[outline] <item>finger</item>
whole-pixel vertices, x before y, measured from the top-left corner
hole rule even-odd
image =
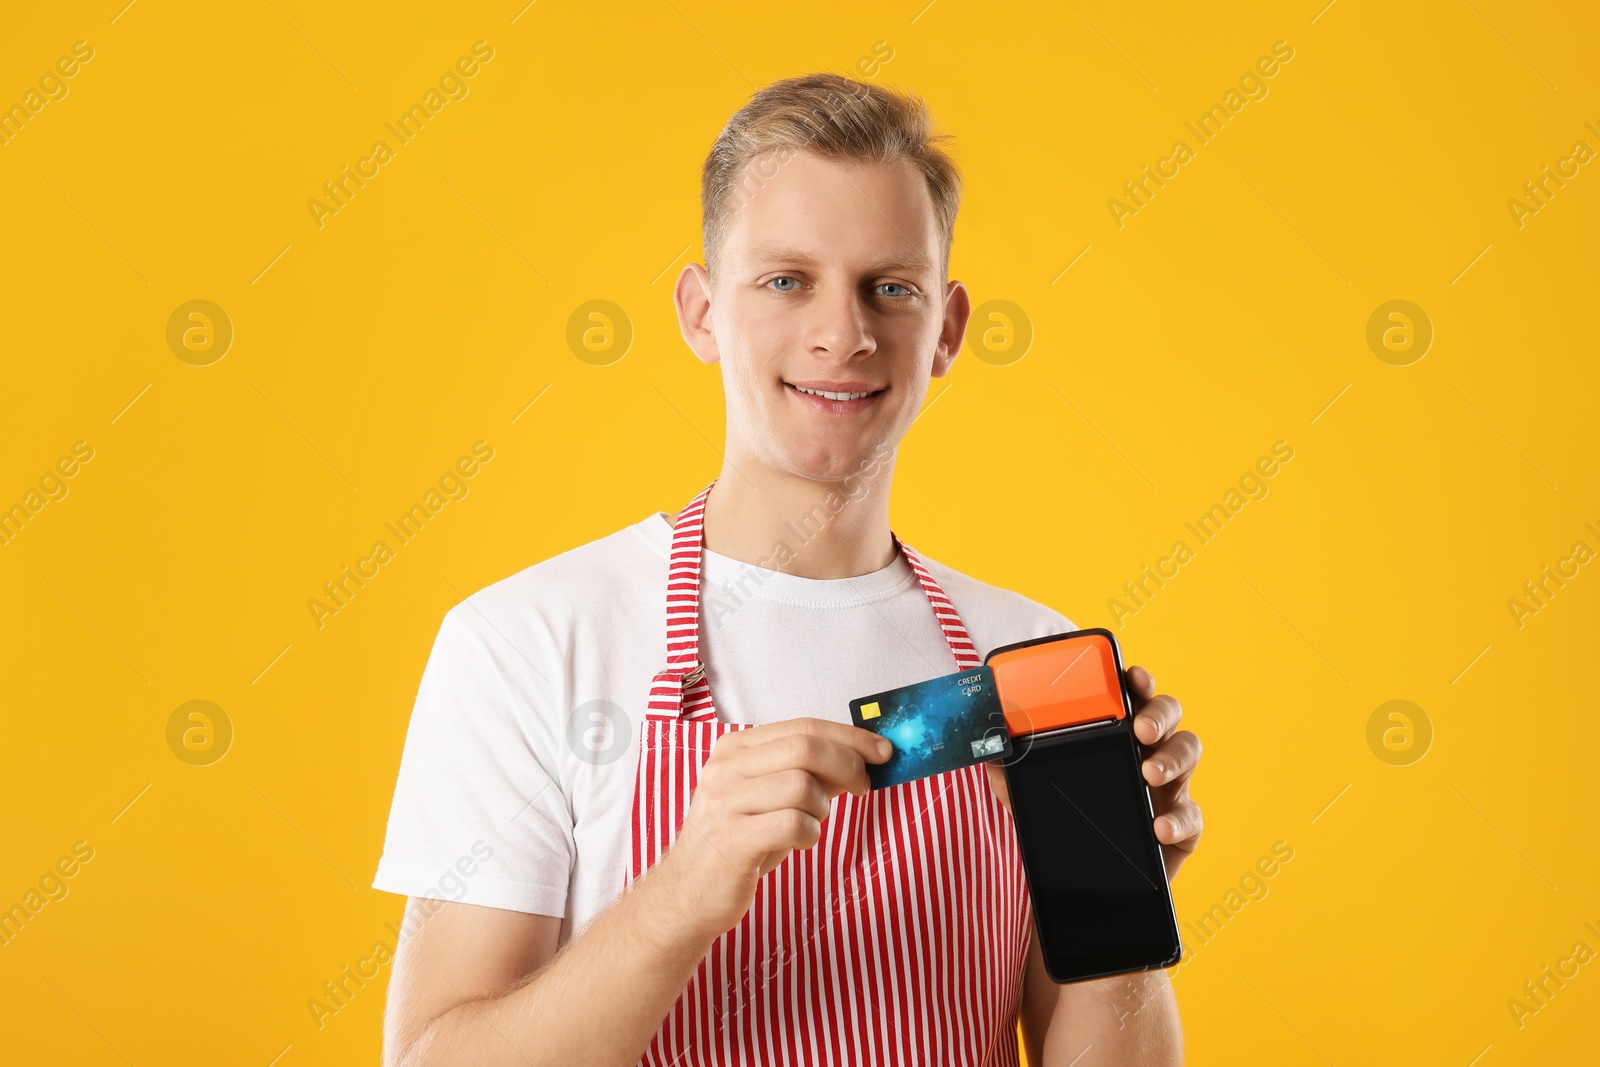
[[[755,747],[783,737],[798,734],[831,741],[855,749],[865,761],[877,763],[887,760],[892,753],[892,745],[880,735],[856,726],[813,717],[798,717],[745,730],[735,731],[723,737],[738,737],[738,747]]]
[[[778,850],[768,854],[758,869],[757,880],[764,877],[783,862],[791,854],[792,850]]]
[[[1003,761],[998,760],[984,762],[984,766],[988,775],[992,791],[1006,809],[1010,811],[1009,784],[1005,774]]]
[[[867,791],[870,784],[861,753],[857,749],[823,736],[791,731],[739,752],[735,762],[737,773],[747,778],[757,778],[797,768],[815,777],[829,797],[847,791],[860,795]]]
[[[1158,839],[1161,843],[1178,847],[1186,851],[1193,851],[1203,830],[1203,819],[1200,807],[1193,799],[1187,796],[1178,797],[1170,809],[1155,819],[1154,828]]]
[[[1136,665],[1126,668],[1124,674],[1136,709],[1155,692],[1155,682],[1152,676],[1145,668]]]
[[[1196,767],[1202,751],[1199,738],[1190,731],[1180,731],[1149,752],[1141,765],[1141,771],[1146,781],[1153,786],[1165,785],[1177,781],[1186,781]]]
[[[821,835],[821,822],[810,814],[793,808],[789,808],[754,816],[742,821],[739,840],[736,844],[740,851],[749,855],[761,855],[765,853],[779,853],[767,860],[774,867],[788,850],[809,848],[816,844]]]
[[[730,809],[749,815],[759,815],[790,808],[803,811],[819,821],[825,820],[831,812],[831,795],[812,773],[800,768],[790,768],[770,774],[747,778],[738,786],[731,800]]]
[[[1177,780],[1162,786],[1154,786],[1149,789],[1152,805],[1153,816],[1159,817],[1172,808],[1178,799],[1188,795],[1188,780]]]
[[[1176,698],[1166,694],[1153,695],[1135,714],[1134,729],[1141,742],[1148,746],[1156,743],[1171,733],[1182,717],[1182,708]]]

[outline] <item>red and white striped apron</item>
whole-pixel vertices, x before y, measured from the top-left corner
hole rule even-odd
[[[640,1061],[654,1067],[742,1064],[828,1065],[883,1064],[1018,1064],[1017,1015],[1031,913],[1014,826],[980,765],[856,796],[836,796],[817,845],[793,853],[759,881],[752,906],[740,923],[715,941]],[[630,884],[669,850],[685,816],[699,771],[720,735],[749,725],[718,722],[699,652],[699,608],[704,506],[714,480],[681,512],[673,533],[667,592],[667,668],[655,677],[642,733],[633,807]],[[895,538],[930,602],[960,671],[982,663],[957,612],[914,551]]]

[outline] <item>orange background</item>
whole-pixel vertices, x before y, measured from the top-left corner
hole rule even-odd
[[[1593,318],[1600,174],[1581,162],[1536,212],[1507,205],[1582,143],[1600,150],[1594,9],[1576,3],[1236,4],[1217,10],[1078,4],[772,7],[729,3],[198,4],[115,1],[14,9],[0,38],[0,104],[22,103],[78,40],[94,50],[0,149],[5,239],[0,506],[42,502],[0,550],[5,656],[0,908],[23,902],[80,840],[93,854],[0,950],[7,1051],[17,1062],[339,1064],[377,1060],[386,971],[319,1026],[306,1003],[386,937],[402,901],[370,889],[411,701],[440,617],[466,594],[538,560],[684,502],[716,472],[722,436],[719,379],[681,344],[668,294],[677,269],[699,255],[698,168],[722,122],[762,83],[814,69],[844,71],[921,92],[956,141],[967,184],[951,266],[981,307],[965,351],[902,447],[893,526],[932,558],[1116,632],[1126,654],[1182,700],[1207,752],[1194,788],[1209,821],[1202,847],[1175,882],[1180,922],[1221,924],[1175,972],[1192,1063],[1533,1065],[1591,1057],[1600,967],[1581,964],[1532,1011],[1523,986],[1600,936],[1600,860],[1590,841],[1600,577],[1572,548],[1600,549]],[[320,629],[306,604],[481,440],[494,457]],[[321,228],[307,205],[480,40],[494,56]],[[227,352],[171,346],[168,321],[190,300],[212,302],[233,327]],[[1282,41],[1294,52],[1204,145],[1187,130]],[[610,351],[573,347],[568,320],[592,299],[617,305]],[[195,699],[218,707],[233,736],[219,753],[222,717],[188,750],[173,713]],[[1107,206],[1148,164],[1172,175],[1132,213]],[[1149,566],[1176,574],[1128,613],[1111,602]],[[1508,604],[1563,558],[1570,577],[1523,613]],[[1432,328],[1426,352],[1403,324],[1373,312],[1408,300]],[[1220,502],[1229,521],[1204,545],[1185,526]],[[47,473],[82,440],[94,455],[57,484]],[[1293,453],[1271,476],[1240,483],[1280,441]]]

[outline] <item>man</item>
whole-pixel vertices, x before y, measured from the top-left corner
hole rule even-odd
[[[1058,612],[920,557],[889,530],[889,493],[898,443],[959,350],[971,310],[965,286],[946,277],[960,182],[920,101],[829,74],[769,85],[730,120],[703,172],[705,266],[687,265],[674,290],[682,334],[700,360],[720,365],[727,406],[727,447],[719,476],[688,504],[552,558],[482,591],[448,613],[419,687],[376,886],[413,897],[391,984],[386,1030],[388,1064],[1016,1063],[1018,1022],[1030,1064],[1180,1063],[1182,1039],[1166,974],[1060,986],[1047,979],[1036,944],[1000,767],[991,764],[869,793],[866,764],[888,758],[877,736],[848,724],[849,699],[974,666],[988,648],[1077,628]],[[1201,813],[1186,793],[1200,745],[1142,667],[1128,668],[1169,876],[1198,842]]]

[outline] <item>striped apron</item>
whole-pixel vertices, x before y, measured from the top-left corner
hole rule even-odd
[[[712,945],[639,1062],[654,1067],[711,1065],[1018,1064],[1017,1014],[1031,918],[1030,904],[1012,819],[994,795],[982,764],[857,796],[837,795],[816,846],[795,851],[759,881],[749,913]],[[631,825],[631,862],[625,885],[638,878],[670,848],[686,814],[697,777],[718,736],[749,725],[719,722],[699,652],[699,608],[704,506],[714,480],[681,512],[673,533],[667,592],[667,668],[655,677],[641,735]],[[912,548],[894,538],[930,602],[959,670],[980,666],[981,660],[954,607]]]

